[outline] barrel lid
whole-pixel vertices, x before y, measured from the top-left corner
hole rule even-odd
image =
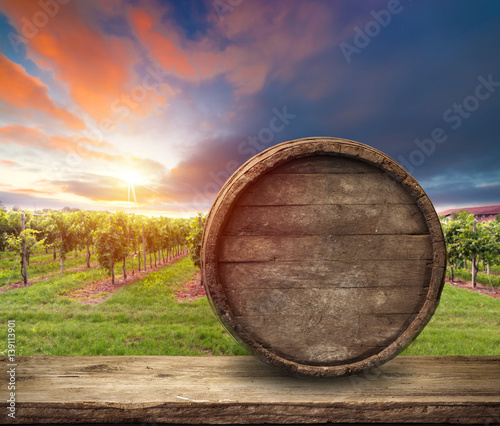
[[[431,201],[414,178],[389,156],[369,146],[349,140],[326,137],[313,137],[285,142],[267,149],[246,162],[234,173],[219,192],[207,217],[202,242],[202,279],[212,308],[230,334],[251,353],[265,362],[295,375],[321,377],[331,377],[352,374],[380,365],[396,356],[420,333],[437,307],[444,282],[446,251],[440,223]]]

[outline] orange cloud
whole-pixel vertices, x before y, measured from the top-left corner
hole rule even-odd
[[[70,94],[75,102],[97,120],[110,116],[112,103],[125,93],[128,80],[128,68],[133,61],[125,43],[115,37],[102,35],[99,30],[85,23],[78,13],[79,9],[87,7],[86,3],[74,2],[59,6],[57,12],[48,18],[46,24],[36,28],[31,37],[27,38],[28,55],[39,67],[53,70],[60,81],[68,85]],[[26,32],[26,19],[33,24],[35,14],[43,11],[39,3],[32,0],[2,1],[3,11],[22,37]],[[81,13],[81,16],[88,16],[88,13]]]
[[[155,20],[145,10],[139,9],[132,9],[130,13],[130,18],[136,33],[141,42],[149,49],[152,54],[158,61],[164,70],[183,78],[191,80],[196,78],[196,71],[190,62],[188,54],[176,46],[171,39],[155,30]]]
[[[55,191],[48,191],[36,189],[26,188],[19,188],[14,190],[18,193],[29,194],[42,194],[44,195],[49,194],[51,195],[57,192]]]
[[[16,125],[8,125],[0,129],[0,138],[2,142],[21,146],[51,150],[64,153],[76,154],[85,159],[96,160],[113,161],[117,159],[117,156],[88,149],[88,144],[86,139],[76,141],[67,137],[57,136],[49,136],[37,129]]]
[[[19,65],[11,61],[3,55],[0,55],[0,88],[0,100],[10,105],[23,110],[35,110],[51,116],[61,121],[74,130],[80,130],[85,128],[85,124],[77,117],[66,110],[56,106],[48,94],[48,88],[35,78],[31,76]]]
[[[333,36],[331,7],[320,3],[303,2],[277,5],[272,2],[260,2],[257,6],[251,2],[245,2],[231,9],[228,19],[220,20],[217,14],[212,15],[213,27],[204,38],[198,41],[180,40],[180,36],[160,21],[153,13],[140,9],[133,9],[129,14],[136,36],[166,71],[187,80],[196,82],[213,78],[219,75],[225,75],[228,82],[234,87],[236,95],[249,95],[259,92],[269,78],[283,77],[293,78],[297,71],[297,64],[328,46]],[[178,47],[182,44],[182,50]]]

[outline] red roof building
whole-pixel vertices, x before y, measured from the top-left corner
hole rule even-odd
[[[443,215],[447,218],[449,218],[453,212],[460,212],[466,210],[469,214],[473,214],[478,222],[482,222],[494,220],[499,213],[500,215],[500,205],[495,205],[493,206],[471,207],[458,208],[445,210],[445,211],[438,213],[439,216]]]

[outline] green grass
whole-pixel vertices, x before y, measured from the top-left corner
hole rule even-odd
[[[465,289],[456,288],[446,282],[440,303],[433,317],[415,341],[404,351],[402,355],[430,355],[434,356],[451,355],[500,355],[500,300]]]
[[[28,282],[35,280],[43,276],[49,275],[59,275],[60,271],[60,262],[59,258],[56,262],[52,262],[39,265],[28,266]],[[21,281],[22,277],[20,271],[20,265],[18,260],[15,268],[0,270],[0,288],[5,285],[17,281]],[[73,254],[68,256],[64,262],[64,271],[69,271],[72,269],[78,268],[86,266],[86,256],[81,256],[75,257]],[[133,269],[137,270],[138,264],[138,260],[128,256],[126,260],[127,273],[130,273]],[[122,261],[120,261],[115,264],[115,276],[118,277],[122,275]],[[97,256],[93,255],[90,259],[91,267],[97,267]],[[147,266],[149,270],[149,254],[147,260]],[[142,262],[140,267],[143,267]],[[153,266],[154,264],[154,257],[153,259]]]
[[[60,273],[60,263],[59,259],[55,262],[46,263],[34,266],[35,260],[31,259],[31,264],[28,268],[28,281],[38,278],[47,274]],[[8,283],[23,280],[20,271],[20,260],[16,260],[14,266],[9,269],[0,270],[0,287]],[[75,256],[68,256],[64,263],[64,270],[68,270],[86,265],[86,258],[83,256],[73,257]],[[96,263],[96,259],[95,257],[90,260]]]
[[[6,256],[5,253],[2,253],[2,257],[0,261],[0,269],[10,268],[15,267],[20,264],[21,261],[19,256],[15,257],[10,256]],[[30,264],[46,261],[53,260],[53,254],[51,253],[47,254],[39,254],[30,256]]]
[[[66,297],[57,297],[61,292],[82,287],[87,283],[106,277],[102,269],[95,269],[61,275],[26,288],[20,288],[0,295],[1,306],[0,321],[4,325],[11,319],[16,320],[17,355],[170,355],[245,354],[224,330],[212,312],[206,299],[202,299],[189,303],[177,303],[174,298],[174,291],[197,271],[190,259],[184,258],[155,272],[127,287],[121,288],[108,299],[97,305],[82,305]],[[0,335],[3,335],[0,353],[6,353],[6,325]]]

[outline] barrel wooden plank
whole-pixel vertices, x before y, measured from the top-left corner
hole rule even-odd
[[[302,315],[249,315],[237,316],[238,320],[259,344],[265,347],[269,347],[288,359],[320,365],[325,364],[333,365],[347,362],[355,362],[366,356],[379,353],[392,341],[400,335],[416,315],[398,314],[375,314],[361,315],[352,313],[344,314],[340,312],[335,315],[327,314],[316,315],[312,313],[309,318]],[[294,334],[297,329],[307,330],[303,337],[303,345],[297,347],[294,343],[297,338]]]
[[[368,347],[384,347],[386,343],[404,328],[413,317],[406,314],[370,314],[364,315],[350,312],[346,314],[341,313],[325,315],[320,315],[313,313],[308,317],[302,315],[286,316],[277,314],[269,315],[246,315],[237,318],[248,325],[256,335],[262,335],[262,329],[270,328],[269,334],[275,334],[275,338],[285,346],[293,341],[293,331],[297,328],[308,328],[308,334],[304,337],[309,341],[309,345],[304,345],[303,349],[324,340],[324,333],[332,333],[331,345],[340,344],[346,346],[364,345]],[[330,330],[332,324],[336,324],[336,329]]]
[[[383,204],[369,205],[342,205],[319,205],[255,206],[239,206],[235,208],[225,228],[225,235],[316,235],[333,234],[337,235],[350,234],[428,234],[427,225],[416,205]]]
[[[364,204],[368,205],[377,204],[415,204],[415,202],[403,188],[386,174],[379,173],[350,174],[269,174],[265,175],[242,195],[238,205],[300,205],[323,204]]]
[[[368,422],[397,423],[500,424],[500,357],[400,357],[359,375],[325,380],[292,377],[269,367],[252,357],[100,356],[77,357],[69,356],[16,357],[16,415],[14,419],[7,417],[7,374],[0,374],[0,406],[3,414],[0,418],[1,424],[52,424],[87,423],[120,424],[126,423],[215,424],[285,424],[364,423]],[[6,357],[0,357],[0,364],[5,366],[8,362]]]
[[[289,161],[269,171],[272,174],[341,174],[364,173],[384,173],[379,169],[370,164],[353,159],[337,156],[318,155]]]
[[[399,353],[428,321],[433,313],[442,289],[446,259],[443,237],[437,216],[425,193],[415,180],[391,158],[370,147],[350,141],[328,138],[317,138],[293,141],[276,146],[256,156],[239,169],[223,187],[208,216],[202,243],[203,281],[215,312],[229,331],[253,353],[268,363],[300,375],[327,376],[343,375],[368,368]]]
[[[432,259],[432,243],[429,235],[328,235],[324,236],[305,236],[299,237],[277,236],[222,236],[219,256],[220,262],[289,261],[302,261],[306,259],[322,260],[368,260],[405,259]]]
[[[401,260],[395,265],[393,260],[367,260],[360,264],[357,260],[335,261],[305,261],[300,263],[294,262],[223,262],[219,263],[221,284],[229,291],[239,291],[246,288],[306,288],[315,287],[332,288],[355,287],[394,287],[394,282],[406,287],[410,286],[421,287],[423,282],[429,282],[432,265],[431,260],[413,260]]]
[[[312,315],[333,315],[357,311],[356,307],[362,307],[361,312],[365,315],[376,313],[394,314],[407,313],[413,313],[422,304],[425,297],[426,288],[402,286],[399,290],[385,287],[373,288],[360,287],[354,288],[323,288],[325,287],[275,289],[251,287],[245,290],[229,291],[227,295],[235,315],[271,315],[278,314],[286,316],[302,315],[306,318]]]

